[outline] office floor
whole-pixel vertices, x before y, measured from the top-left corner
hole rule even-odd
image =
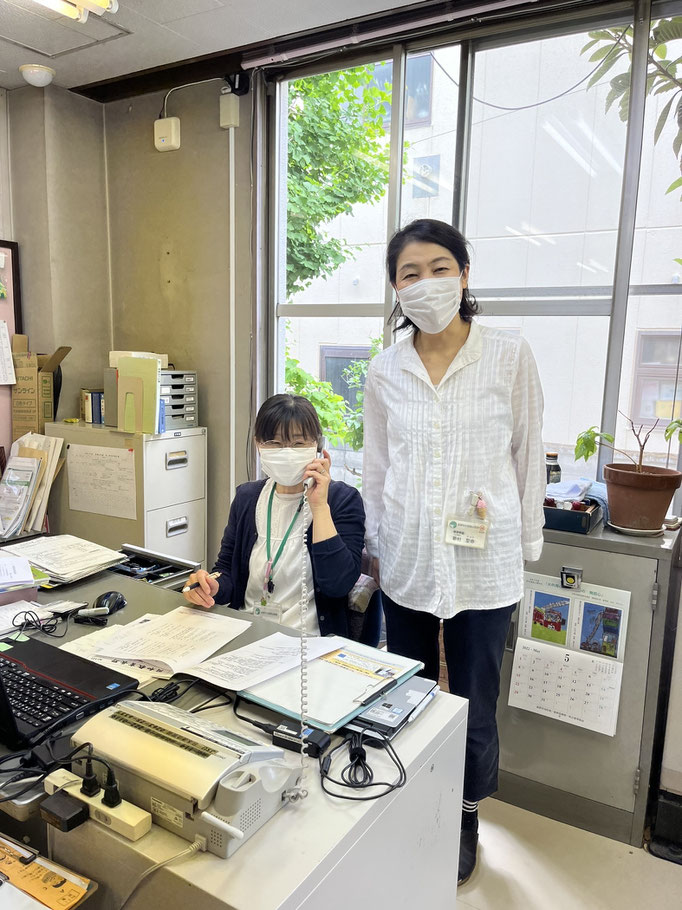
[[[457,909],[462,910],[610,910],[679,910],[682,905],[682,866],[656,858],[644,851],[534,814],[494,799],[488,799],[481,804],[479,862],[469,882],[457,890]]]

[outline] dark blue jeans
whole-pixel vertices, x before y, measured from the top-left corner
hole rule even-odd
[[[465,610],[453,617],[443,621],[444,645],[450,692],[469,700],[464,787],[463,799],[473,801],[483,799],[496,791],[498,778],[499,744],[496,720],[496,706],[499,693],[501,664],[510,621],[515,605],[489,610]],[[440,672],[439,643],[440,620],[431,614],[403,607],[395,603],[382,591],[382,600],[386,623],[388,650],[422,662],[426,665],[420,675],[437,681]]]

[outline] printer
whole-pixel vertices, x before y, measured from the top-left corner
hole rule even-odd
[[[114,768],[122,797],[150,813],[156,824],[192,842],[198,834],[206,838],[208,851],[223,858],[231,856],[241,844],[266,823],[288,800],[288,795],[300,780],[301,768],[286,763],[282,749],[252,740],[189,712],[167,704],[129,700],[120,702],[93,716],[72,735],[73,746],[92,744],[94,754],[105,759]],[[84,758],[73,761],[75,768],[83,771]]]

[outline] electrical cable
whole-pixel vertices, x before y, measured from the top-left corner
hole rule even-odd
[[[222,77],[213,77],[208,79],[196,81],[177,86],[169,90],[164,97],[159,115],[159,119],[167,118],[167,104],[169,96],[174,92],[185,88],[208,83],[212,81],[218,81],[225,82],[225,78],[221,76]]]
[[[407,771],[388,738],[380,734],[382,746],[398,771],[398,779],[392,782],[374,780],[374,773],[367,761],[366,751],[363,744],[364,732],[348,734],[341,743],[319,759],[320,778],[322,790],[331,797],[351,801],[369,801],[383,797],[404,786],[407,781]],[[349,761],[341,771],[341,779],[333,778],[329,772],[335,754],[347,744],[349,751]],[[366,790],[380,786],[383,791],[361,796],[354,796],[332,791],[326,786],[327,782],[341,789]]]
[[[168,858],[149,867],[138,879],[129,893],[120,906],[119,910],[123,910],[145,879],[149,877],[152,873],[165,866],[182,858],[193,855],[202,849],[202,844],[198,841],[194,841],[188,848]]]
[[[213,696],[208,702],[190,709],[188,713],[193,714],[206,710],[232,705],[232,698],[225,693],[221,692]],[[215,700],[222,696],[224,702],[216,704],[212,704]]]
[[[27,631],[38,631],[54,638],[63,638],[67,634],[71,617],[70,612],[64,616],[55,614],[50,617],[42,620],[34,610],[26,610],[16,614],[12,620],[12,624],[19,634],[23,634]],[[59,635],[56,631],[62,619],[65,620],[63,631]]]

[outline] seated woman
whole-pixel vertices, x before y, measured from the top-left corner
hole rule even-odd
[[[331,482],[329,454],[321,450],[322,430],[314,405],[302,397],[283,393],[269,398],[258,411],[254,432],[263,471],[269,479],[245,483],[237,488],[214,571],[221,575],[213,580],[204,569],[190,576],[188,584],[198,582],[200,586],[183,594],[189,602],[206,607],[219,603],[245,610],[299,629],[302,580],[307,584],[307,632],[313,635],[348,634],[348,595],[360,575],[364,535],[364,510],[359,491],[342,482]],[[307,497],[308,508],[304,507],[304,482],[310,480]],[[302,534],[306,534],[305,556]]]

